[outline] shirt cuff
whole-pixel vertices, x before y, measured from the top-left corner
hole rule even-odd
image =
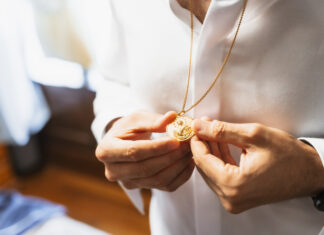
[[[306,142],[315,148],[315,149],[318,153],[322,161],[323,165],[324,168],[324,138],[314,138],[302,137],[298,139]]]
[[[324,235],[324,226],[320,233],[319,235]]]
[[[125,192],[133,204],[140,213],[144,215],[145,214],[144,207],[144,203],[143,198],[141,194],[141,190],[139,189],[132,189],[130,190],[125,188],[121,182],[118,182],[121,187]]]
[[[319,235],[324,235],[324,226],[323,228]]]

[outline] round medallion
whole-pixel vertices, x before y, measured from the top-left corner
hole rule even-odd
[[[167,132],[169,136],[178,140],[179,141],[185,141],[190,139],[194,134],[194,133],[191,127],[191,124],[193,120],[192,118],[185,116],[178,116],[175,120],[167,126]]]

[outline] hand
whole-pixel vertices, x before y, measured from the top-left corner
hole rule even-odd
[[[152,132],[165,132],[166,125],[175,119],[177,114],[174,112],[170,112],[164,115],[141,111],[115,121],[109,130],[97,147],[96,154],[97,158],[104,163],[106,178],[111,181],[121,181],[124,186],[128,189],[141,188],[155,188],[167,191],[174,191],[189,179],[194,168],[190,147],[189,143],[182,143],[168,137],[152,140],[150,139]]]
[[[251,208],[261,205],[280,201],[302,196],[311,195],[316,192],[324,189],[324,169],[319,156],[314,148],[297,139],[283,131],[258,124],[236,124],[214,121],[195,120],[193,123],[193,129],[196,135],[191,141],[191,147],[195,162],[199,171],[209,186],[218,196],[226,210],[232,213],[239,213]],[[228,144],[234,145],[242,149],[242,152],[239,165],[236,164],[229,151]]]

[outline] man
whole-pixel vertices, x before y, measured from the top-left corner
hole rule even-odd
[[[120,182],[136,205],[141,208],[139,188],[153,188],[153,194],[150,210],[151,229],[153,234],[318,234],[324,224],[324,215],[313,207],[309,197],[324,190],[324,171],[321,158],[324,154],[324,140],[320,138],[324,134],[323,109],[323,39],[324,18],[321,13],[324,7],[321,0],[250,0],[247,5],[246,12],[236,43],[227,66],[220,79],[205,99],[187,115],[196,119],[192,126],[196,136],[189,142],[179,142],[169,137],[151,136],[152,133],[165,132],[167,124],[173,121],[177,114],[169,110],[180,110],[184,94],[189,54],[190,24],[189,1],[164,0],[156,1],[143,0],[139,1],[109,1],[111,38],[107,50],[107,56],[102,62],[102,72],[105,80],[99,90],[95,103],[96,119],[92,127],[99,142],[96,156],[106,165],[106,177],[110,180]],[[243,6],[244,0],[214,0],[210,1],[196,0],[193,5],[194,21],[194,31],[193,78],[188,100],[192,104],[204,94],[220,69],[232,40]],[[297,139],[304,136],[317,137]],[[192,171],[196,164],[198,171]],[[149,110],[133,112],[140,109]]]

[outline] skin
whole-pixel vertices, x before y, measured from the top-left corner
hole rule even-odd
[[[205,16],[208,10],[211,0],[192,0],[193,6],[193,12],[197,19],[202,23],[204,22]],[[184,8],[188,10],[190,10],[190,0],[177,0],[180,5]]]
[[[304,196],[310,196],[317,192],[324,190],[324,169],[322,163],[318,154],[314,148],[297,139],[284,131],[259,124],[236,124],[217,121],[210,121],[206,120],[195,120],[192,127],[196,135],[191,141],[191,148],[197,168],[211,189],[216,193],[226,210],[232,213],[240,213],[254,207],[262,205]],[[231,155],[228,147],[229,143],[242,149],[239,166],[235,161]]]
[[[189,179],[194,169],[194,165],[189,143],[181,143],[168,137],[161,138],[152,140],[150,137],[153,132],[165,132],[167,124],[173,121],[177,114],[174,112],[169,112],[164,115],[142,111],[140,111],[119,119],[113,123],[104,137],[97,147],[96,154],[97,158],[105,164],[105,172],[106,178],[110,181],[120,181],[127,189],[142,188],[154,188],[171,192],[175,190]]]

